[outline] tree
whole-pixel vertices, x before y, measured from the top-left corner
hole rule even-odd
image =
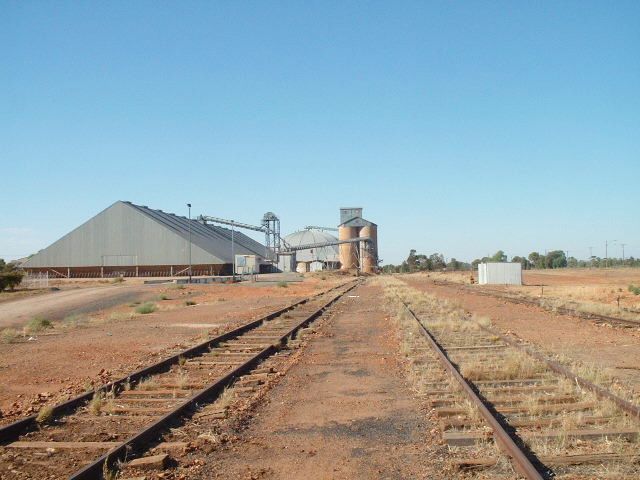
[[[490,259],[491,262],[498,262],[502,263],[507,261],[507,255],[502,250],[498,250]]]
[[[531,263],[527,258],[518,256],[513,256],[511,262],[514,263],[520,263],[522,267],[522,269],[526,270],[531,268]]]
[[[8,288],[12,290],[21,283],[23,276],[23,272],[19,271],[15,263],[11,262],[7,264],[4,259],[0,259],[0,292]]]
[[[457,270],[461,269],[461,262],[457,261],[455,258],[451,258],[450,262],[446,265],[447,269],[450,270]]]
[[[417,262],[416,257],[416,251],[415,249],[411,249],[408,257],[406,261],[409,271],[415,271]]]

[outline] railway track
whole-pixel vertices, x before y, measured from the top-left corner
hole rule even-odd
[[[414,371],[424,374],[420,390],[433,409],[440,427],[443,439],[456,453],[455,467],[465,470],[491,469],[489,475],[494,478],[512,478],[492,445],[499,447],[518,474],[528,479],[564,478],[568,479],[637,478],[640,473],[640,408],[572,373],[563,367],[521,347],[511,340],[476,322],[416,298],[408,289],[399,288],[396,293],[406,318],[420,335],[408,348]]]
[[[496,298],[518,304],[533,306],[553,311],[560,314],[569,315],[599,323],[606,323],[620,327],[627,328],[640,328],[640,322],[626,319],[582,311],[565,307],[558,306],[550,307],[545,305],[539,300],[528,299],[495,290],[485,289],[482,290],[470,287],[466,285],[448,281],[438,280],[432,280],[435,285],[451,287],[456,287],[472,294]],[[632,311],[629,313],[637,313]]]
[[[262,375],[261,369],[289,340],[349,291],[358,285],[360,281],[352,281],[300,301],[170,357],[156,364],[54,407],[46,415],[32,416],[0,428],[0,479],[97,479],[108,477],[116,465],[134,458],[160,442],[161,436],[171,428],[185,423],[203,407],[212,403],[240,378],[249,374]]]

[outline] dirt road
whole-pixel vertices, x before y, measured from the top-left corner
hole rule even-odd
[[[23,325],[35,316],[41,316],[50,320],[59,320],[70,314],[84,314],[108,308],[123,303],[142,300],[146,297],[151,297],[159,289],[157,285],[114,285],[55,291],[34,297],[5,302],[0,305],[0,328],[7,327],[18,327]]]
[[[439,464],[442,452],[430,432],[431,428],[419,403],[408,388],[397,355],[396,337],[384,314],[380,304],[381,292],[377,287],[363,286],[354,291],[358,298],[347,298],[340,306],[341,311],[323,327],[324,335],[311,342],[300,361],[269,394],[269,403],[259,408],[248,429],[227,448],[214,453],[201,478],[342,479],[361,479],[450,478],[442,474]]]

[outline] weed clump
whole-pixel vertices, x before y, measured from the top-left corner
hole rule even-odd
[[[159,296],[159,300],[163,301],[165,300],[169,300],[169,298],[166,294],[162,294]]]
[[[288,288],[288,283],[284,281],[279,281],[281,282],[278,282],[277,286],[281,288]]]
[[[13,328],[4,328],[0,334],[0,343],[3,343],[7,344],[16,342],[19,336],[19,335],[18,331]]]
[[[640,295],[640,286],[635,286],[632,284],[631,283],[628,287],[628,290],[635,295]]]
[[[184,305],[187,306],[193,306],[197,304],[196,302],[191,300],[188,300],[184,302]]]
[[[116,284],[123,283],[125,281],[124,278],[125,277],[119,276],[115,278],[111,281],[111,283]]]
[[[41,425],[50,423],[53,419],[53,414],[54,410],[52,406],[45,406],[40,409],[36,417],[36,422]]]
[[[135,311],[139,314],[149,314],[154,312],[158,309],[157,308],[156,304],[152,302],[145,302],[145,303],[138,306]]]
[[[94,415],[99,416],[102,411],[104,404],[104,396],[102,392],[95,392],[92,399],[89,403],[88,408],[90,412]]]
[[[26,329],[29,333],[33,333],[40,332],[49,328],[53,328],[52,322],[45,318],[37,316],[31,319],[27,324]]]

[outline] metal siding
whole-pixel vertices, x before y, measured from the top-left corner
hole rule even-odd
[[[510,285],[522,285],[522,269],[520,263],[485,263],[478,265],[479,284]]]
[[[82,267],[103,265],[104,258],[122,257],[117,262],[117,266],[130,263],[132,257],[137,257],[137,265],[182,265],[188,263],[188,241],[189,219],[120,201],[115,203],[28,260],[23,267],[29,268],[48,267]],[[214,264],[231,263],[231,231],[223,228],[204,225],[191,219],[192,237],[192,264]],[[235,232],[236,253],[263,256],[265,247],[240,232]]]

